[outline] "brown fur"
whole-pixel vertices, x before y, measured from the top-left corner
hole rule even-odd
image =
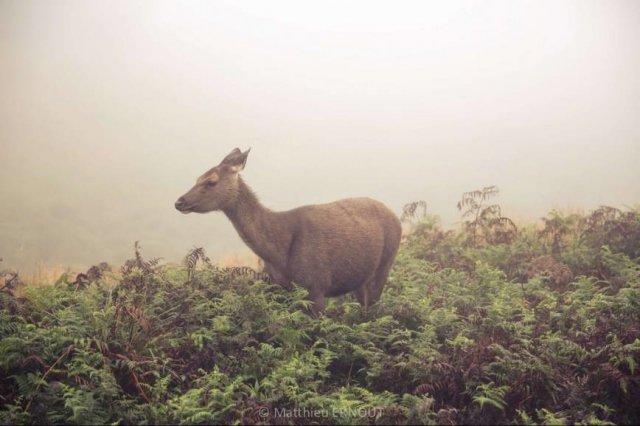
[[[313,310],[316,314],[324,309],[324,299],[353,292],[365,310],[379,299],[399,247],[401,235],[401,224],[397,217],[384,204],[369,198],[350,198],[326,204],[304,206],[284,212],[275,212],[263,206],[238,174],[244,167],[248,153],[236,149],[219,164],[199,178],[195,186],[176,202],[176,208],[184,213],[222,210],[228,217],[243,240],[265,263],[265,270],[274,281],[288,288],[293,281],[307,288],[314,303]],[[215,184],[207,183],[212,175],[215,180]]]

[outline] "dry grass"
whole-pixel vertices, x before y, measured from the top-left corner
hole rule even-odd
[[[62,274],[72,275],[80,272],[68,266],[56,265],[48,265],[39,261],[32,270],[25,272],[20,272],[20,278],[25,285],[34,286],[39,286],[50,285],[56,282]]]
[[[83,272],[88,268],[73,267],[61,265],[52,265],[41,262],[37,262],[32,269],[18,271],[22,285],[16,289],[16,295],[22,295],[24,287],[45,287],[53,284],[65,273],[72,281],[78,273]],[[255,270],[261,270],[262,266],[257,256],[249,251],[243,252],[230,252],[212,260],[216,264],[222,267],[240,267],[247,266]],[[107,275],[117,278],[119,271],[115,270]],[[169,265],[179,265],[179,263],[168,262]]]
[[[222,267],[236,267],[247,266],[257,270],[261,269],[262,266],[259,259],[256,255],[251,252],[247,251],[241,252],[234,252],[226,254],[218,258],[212,259],[214,263]]]

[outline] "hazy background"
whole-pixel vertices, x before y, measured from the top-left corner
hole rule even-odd
[[[245,249],[224,214],[180,215],[172,203],[193,184],[196,177],[235,147],[252,148],[244,176],[267,206],[280,209],[362,195],[378,198],[398,212],[405,202],[423,198],[449,227],[457,221],[455,203],[461,192],[494,183],[501,188],[500,202],[515,218],[539,218],[551,208],[591,208],[604,203],[620,207],[640,203],[640,1],[610,1],[370,2],[321,1],[188,2],[0,1],[0,253],[6,266],[29,268],[37,261],[77,266],[103,261],[119,262],[131,254],[133,241],[140,240],[146,255],[178,260],[193,246],[204,246],[215,258]]]

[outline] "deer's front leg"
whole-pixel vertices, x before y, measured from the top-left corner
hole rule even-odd
[[[277,270],[272,264],[265,262],[264,272],[270,276],[271,281],[277,284],[290,291],[293,290],[293,286],[290,280],[282,273]]]

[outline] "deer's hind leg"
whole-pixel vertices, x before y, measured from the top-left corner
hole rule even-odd
[[[371,277],[362,285],[356,289],[353,293],[360,304],[362,306],[364,315],[366,316],[368,309],[376,300],[372,300],[372,288],[374,277]]]
[[[393,264],[393,258],[391,258],[382,263],[376,270],[373,276],[368,280],[364,284],[354,291],[354,295],[363,308],[365,315],[367,314],[368,308],[379,300],[383,289],[388,277],[391,268]]]
[[[373,278],[369,283],[369,303],[372,304],[379,300],[384,287],[387,281],[388,276],[390,271],[393,264],[394,258],[388,259],[379,266]]]
[[[384,250],[379,264],[369,285],[369,303],[372,304],[379,300],[384,287],[387,282],[388,277],[395,260],[398,251],[400,239],[399,231],[397,235],[387,236]]]

